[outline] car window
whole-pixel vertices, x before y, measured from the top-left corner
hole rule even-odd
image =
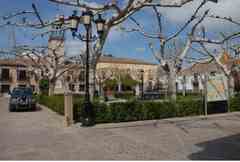
[[[15,89],[12,91],[12,95],[15,96],[20,96],[22,93],[23,92],[19,89]]]
[[[24,94],[28,95],[32,95],[32,90],[29,88],[25,89],[24,90]]]
[[[29,88],[14,88],[12,92],[12,95],[15,96],[24,96],[22,95],[27,96],[33,95],[32,94],[32,90]]]

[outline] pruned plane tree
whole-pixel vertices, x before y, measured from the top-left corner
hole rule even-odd
[[[102,52],[107,39],[112,29],[127,20],[130,20],[136,24],[137,29],[133,29],[138,31],[144,35],[144,36],[149,37],[147,33],[145,33],[140,24],[133,18],[134,14],[140,11],[144,8],[152,8],[153,12],[156,14],[157,22],[159,26],[159,32],[154,35],[154,39],[158,39],[160,47],[159,53],[153,50],[153,45],[150,46],[154,54],[161,64],[169,74],[169,78],[173,79],[176,75],[177,70],[181,64],[182,60],[193,42],[197,42],[210,43],[211,40],[209,40],[204,37],[194,37],[195,31],[196,29],[207,16],[209,11],[207,9],[203,14],[199,14],[199,10],[207,3],[210,1],[217,3],[217,0],[203,0],[200,6],[196,9],[191,18],[182,28],[175,33],[169,37],[165,37],[161,30],[162,26],[160,18],[161,16],[159,8],[178,8],[183,6],[195,0],[124,0],[126,1],[119,0],[97,1],[96,2],[83,0],[48,0],[54,5],[60,5],[64,7],[70,6],[77,11],[90,10],[96,15],[101,14],[105,16],[106,21],[104,25],[104,30],[102,36],[97,39],[96,41],[91,44],[91,52],[90,67],[93,71],[90,83],[91,82],[94,82],[95,78],[96,70],[96,66],[99,59],[103,52]],[[43,20],[41,17],[41,11],[38,11],[37,7],[33,3],[31,11],[21,11],[7,15],[3,17],[4,22],[3,25],[14,25],[20,27],[29,28],[33,28],[38,29],[40,34],[34,36],[39,36],[43,35],[48,34],[55,31],[60,31],[64,32],[69,31],[69,16],[64,15],[60,16],[53,20]],[[163,57],[165,54],[165,49],[166,44],[173,41],[184,29],[191,24],[193,26],[188,34],[188,38],[175,57],[170,59],[166,59]],[[9,21],[10,19],[25,16],[21,21],[17,22]],[[36,19],[35,23],[27,19],[29,15],[34,15]],[[173,83],[170,87],[174,98],[174,87]],[[53,25],[58,27],[55,28],[48,28]],[[93,85],[94,90],[94,83],[89,85]],[[228,40],[228,37],[224,38]]]
[[[180,7],[194,0],[136,0],[120,1],[116,0],[97,2],[92,2],[81,0],[48,0],[54,5],[70,6],[74,8],[74,10],[90,10],[95,14],[105,14],[107,20],[104,26],[104,31],[101,37],[92,44],[91,51],[92,56],[90,62],[91,60],[91,68],[93,72],[91,79],[95,81],[96,65],[98,60],[102,53],[103,48],[110,31],[115,26],[123,22],[127,19],[132,15],[140,10],[145,7],[154,7],[152,6],[161,7]],[[68,30],[69,28],[67,24],[69,23],[68,19],[69,17],[64,16],[60,16],[56,19],[52,20],[43,20],[41,16],[41,11],[39,11],[35,4],[32,4],[32,8],[30,10],[26,10],[14,12],[11,13],[2,17],[3,22],[0,26],[13,25],[18,27],[27,28],[33,28],[39,30],[39,34],[35,34],[34,37],[38,36],[42,36],[46,34],[60,30],[64,32]],[[51,78],[54,88],[55,81],[58,76],[53,74],[59,74],[55,68],[60,67],[54,65],[50,65],[51,69],[50,72],[53,73]],[[28,19],[28,17],[32,17],[33,15],[37,20]],[[25,47],[20,50],[25,50],[30,51]],[[58,27],[54,28],[51,28],[53,25]],[[60,22],[64,21],[64,25]],[[46,67],[42,66],[41,69]],[[16,19],[19,18],[19,21]]]
[[[184,62],[192,57],[188,55],[192,49],[194,49],[202,54],[206,57],[211,58],[223,71],[226,76],[229,76],[230,71],[218,60],[219,56],[213,54],[208,50],[208,45],[211,44],[222,46],[229,40],[234,38],[236,39],[240,37],[239,29],[237,32],[233,32],[227,35],[225,34],[222,38],[218,40],[212,39],[208,34],[206,27],[204,27],[204,21],[208,19],[223,20],[235,25],[239,27],[239,23],[230,17],[222,17],[215,15],[211,15],[210,9],[205,9],[206,3],[216,3],[219,1],[212,1],[202,0],[197,7],[193,11],[189,19],[187,20],[179,27],[179,24],[174,24],[176,31],[163,30],[165,26],[164,19],[168,19],[161,12],[161,8],[157,5],[151,6],[152,16],[155,20],[154,22],[154,26],[157,26],[157,31],[149,31],[144,23],[139,20],[132,15],[129,18],[133,25],[120,26],[120,30],[127,33],[136,33],[140,34],[143,38],[147,40],[150,49],[152,53],[155,58],[159,63],[159,67],[164,73],[167,76],[168,92],[172,100],[176,100],[176,83],[177,75],[183,67]],[[202,59],[199,57],[194,60],[196,63]],[[159,77],[162,77],[162,73],[160,75]],[[192,47],[196,47],[197,45],[197,49]],[[193,59],[190,60],[193,62]]]

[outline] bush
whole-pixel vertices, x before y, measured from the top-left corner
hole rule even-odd
[[[169,102],[153,102],[147,101],[145,102],[133,100],[125,103],[113,103],[109,105],[102,103],[95,102],[93,105],[94,108],[96,113],[96,123],[110,123],[125,122],[132,121],[147,120],[160,119],[181,116],[189,116],[200,115],[202,112],[202,105],[200,100],[196,101],[187,100],[185,101],[179,101],[177,104]],[[74,104],[75,112],[76,116],[76,119],[80,119],[82,103],[80,102]]]
[[[236,111],[240,111],[240,95],[236,95],[236,96],[231,98],[230,101],[230,110],[231,112]]]
[[[40,95],[38,98],[38,102],[41,104],[46,106],[56,112],[62,115],[64,115],[64,99],[63,95],[59,95],[51,96]]]
[[[177,110],[176,114],[177,112],[176,116],[180,117],[189,116],[194,116],[203,114],[203,101],[201,99],[197,99],[185,98],[187,99],[182,99],[177,101],[176,106]]]
[[[97,100],[93,102],[93,107],[95,111],[96,119],[96,123],[112,123],[134,121],[159,119],[175,117],[194,116],[203,114],[203,101],[200,99],[192,99],[187,97],[187,98],[179,100],[175,103],[166,101],[164,102],[142,101],[133,100],[125,103],[114,103],[107,105],[104,103],[99,103]],[[64,100],[63,96],[38,96],[39,103],[45,105],[54,111],[62,115],[64,114]],[[74,112],[74,120],[78,122],[80,121],[82,105],[83,105],[83,97],[74,97],[74,106],[73,104]],[[230,107],[231,111],[240,111],[240,96],[237,96],[233,98],[232,97]]]
[[[114,95],[116,98],[127,99],[131,99],[135,98],[135,96],[134,92],[130,91],[125,91],[127,92],[115,92]]]

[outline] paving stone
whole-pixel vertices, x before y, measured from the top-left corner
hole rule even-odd
[[[159,120],[133,122],[112,124],[99,124],[93,127],[88,128],[84,128],[77,124],[67,128],[63,124],[63,117],[58,115],[47,108],[43,108],[34,112],[8,112],[8,99],[0,97],[0,160],[189,160],[240,160],[240,113],[232,113],[209,116],[208,118],[202,117],[194,117],[178,118]]]

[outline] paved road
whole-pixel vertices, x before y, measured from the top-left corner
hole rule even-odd
[[[154,121],[149,121],[118,124],[108,124],[98,125],[92,128],[82,128],[77,124],[69,128],[64,128],[62,120],[63,118],[54,113],[49,110],[44,108],[35,112],[8,112],[7,107],[8,101],[0,97],[0,160],[175,160],[198,159],[203,160],[240,159],[240,113],[234,113],[223,115],[213,116],[205,120],[201,118],[188,118]]]

